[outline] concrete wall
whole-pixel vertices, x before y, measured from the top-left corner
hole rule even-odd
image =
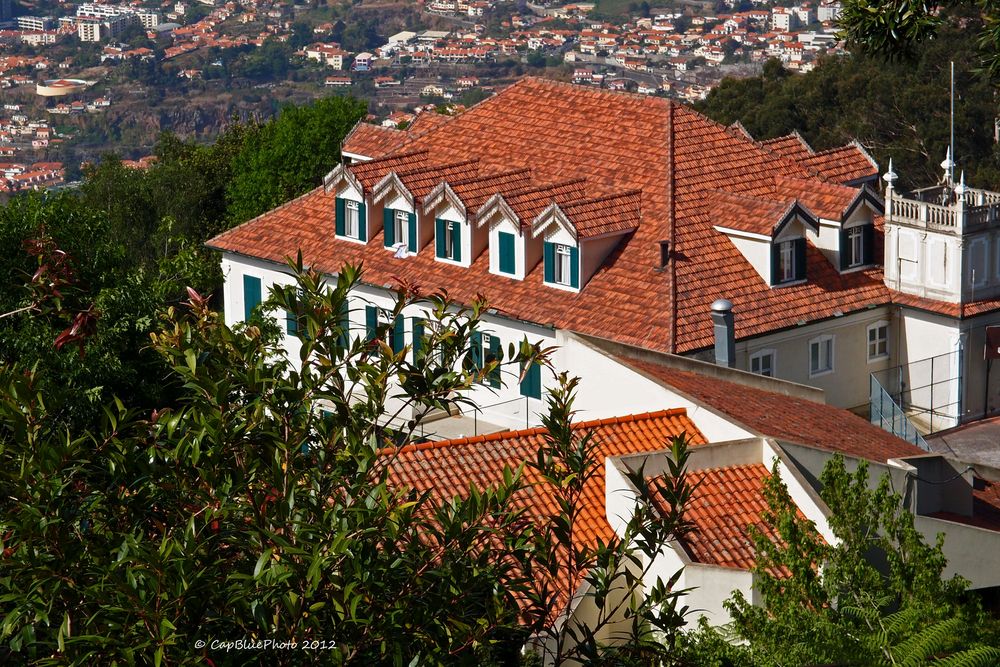
[[[869,374],[890,367],[896,363],[894,325],[888,306],[879,307],[764,336],[736,341],[736,367],[750,371],[750,357],[761,350],[774,350],[774,377],[797,383],[809,385],[823,390],[828,403],[837,407],[866,409],[869,398]],[[834,371],[824,374],[810,375],[809,341],[823,336],[833,336]],[[867,327],[882,321],[889,321],[889,356],[868,360]],[[734,316],[737,320],[740,316],[738,302],[734,307]]]

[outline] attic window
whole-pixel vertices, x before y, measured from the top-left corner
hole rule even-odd
[[[659,243],[660,255],[659,268],[665,268],[669,262],[670,256],[670,242],[666,240],[661,240]]]
[[[805,238],[799,238],[772,244],[772,260],[771,285],[777,285],[806,279],[806,265]]]
[[[557,244],[555,250],[555,265],[554,263],[555,278],[554,282],[558,284],[571,286],[571,272],[572,252],[570,247],[566,245]]]

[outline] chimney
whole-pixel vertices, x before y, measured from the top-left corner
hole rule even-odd
[[[732,310],[733,305],[728,299],[718,299],[711,305],[711,316],[713,323],[715,342],[715,363],[720,366],[735,367],[735,345],[734,322]]]

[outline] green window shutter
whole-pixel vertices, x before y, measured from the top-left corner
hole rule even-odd
[[[868,265],[875,263],[875,230],[873,224],[868,224],[862,227],[863,258],[864,264]]]
[[[780,253],[781,243],[771,243],[771,279],[770,283],[772,286],[780,283]]]
[[[490,347],[488,355],[488,362],[499,361],[501,357],[501,342],[497,335],[491,335],[490,340]],[[501,384],[501,368],[499,363],[494,369],[490,371],[488,379],[490,385],[494,388],[499,388]]]
[[[345,203],[343,198],[337,197],[336,199],[335,212],[335,228],[337,236],[345,236]]]
[[[292,311],[286,311],[286,330],[288,335],[297,335],[298,331],[298,315]]]
[[[262,302],[261,293],[261,282],[260,278],[244,274],[243,281],[244,308],[245,322],[250,320],[254,310]]]
[[[367,208],[365,202],[360,202],[358,207],[359,223],[359,240],[367,242]]]
[[[424,345],[423,336],[424,338],[424,318],[415,317],[411,319],[412,334],[413,338],[412,347],[413,361],[416,363]]]
[[[413,253],[417,252],[417,219],[415,213],[412,212],[408,214],[408,251]]]
[[[475,369],[482,369],[483,365],[482,360],[482,334],[476,330],[470,337],[470,344],[471,348],[469,357],[472,365]]]
[[[574,288],[580,289],[580,273],[579,248],[574,246],[570,251],[570,258],[571,270],[570,285]]]
[[[400,352],[404,347],[404,324],[405,320],[401,315],[395,318],[393,325],[392,338],[392,342],[391,346],[394,353]]]
[[[506,232],[498,232],[499,252],[499,272],[510,274],[515,274],[515,238],[513,234]]]
[[[806,242],[805,238],[795,239],[795,261],[796,279],[801,280],[806,278]]]
[[[372,341],[377,337],[378,323],[378,309],[376,306],[366,305],[366,341]]]
[[[550,283],[555,283],[555,244],[548,242],[544,242],[544,256],[543,260],[544,266],[544,281]]]
[[[441,258],[447,258],[447,250],[445,245],[446,239],[445,240],[447,222],[441,219],[435,219],[435,237],[436,257]]]
[[[395,218],[394,220],[395,210],[388,208],[383,208],[383,215],[384,247],[392,247],[395,243]]]
[[[453,221],[452,226],[452,259],[456,261],[462,261],[461,244],[461,234],[462,224]]]
[[[531,365],[520,384],[520,394],[527,397],[541,399],[541,366],[536,363]]]
[[[840,268],[842,271],[849,268],[851,257],[851,250],[848,229],[841,229],[840,234]]]
[[[350,313],[348,300],[345,298],[341,305],[339,321],[339,325],[340,329],[337,340],[340,347],[345,348],[349,346],[350,342]]]

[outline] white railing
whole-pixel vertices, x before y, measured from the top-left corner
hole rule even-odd
[[[922,227],[932,227],[950,229],[960,231],[970,226],[982,224],[991,224],[1000,220],[1000,194],[984,191],[978,191],[964,195],[966,208],[959,210],[953,207],[892,196],[891,207],[893,219]],[[973,204],[973,202],[984,202],[979,204]]]

